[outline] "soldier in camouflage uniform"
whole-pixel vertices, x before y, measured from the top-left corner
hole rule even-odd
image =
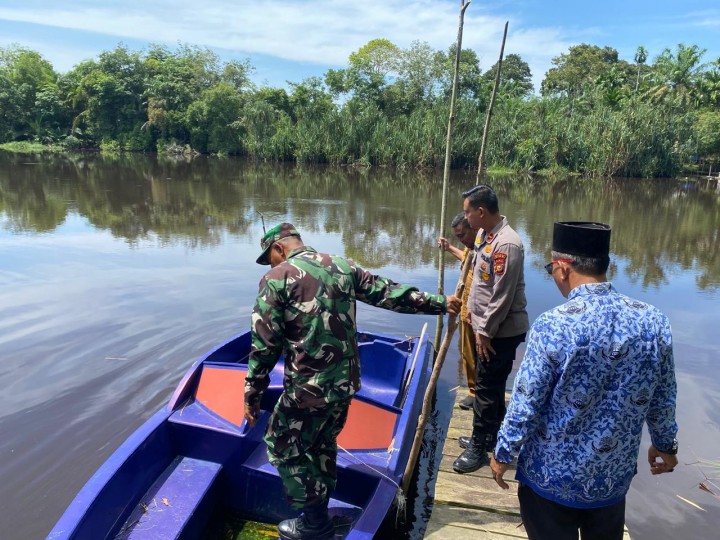
[[[256,262],[273,266],[262,279],[252,316],[252,344],[245,389],[245,416],[251,426],[255,424],[262,394],[269,384],[269,374],[283,352],[285,363],[284,390],[270,418],[265,435],[270,462],[279,470],[291,506],[304,511],[301,517],[281,522],[279,526],[280,537],[286,539],[333,538],[334,530],[327,511],[329,492],[335,487],[337,445],[336,440],[346,421],[351,398],[360,388],[360,370],[355,317],[357,300],[397,312],[438,314],[459,311],[460,301],[457,297],[419,292],[416,288],[398,284],[388,279],[370,274],[348,259],[316,252],[313,248],[304,245],[297,230],[288,222],[268,230],[261,240],[262,253]]]

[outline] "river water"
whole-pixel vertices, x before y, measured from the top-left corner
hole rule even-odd
[[[0,479],[0,539],[9,540],[43,539],[82,485],[123,440],[166,401],[190,364],[209,348],[246,327],[263,267],[254,264],[262,231],[261,213],[267,226],[289,220],[299,228],[306,243],[320,250],[349,256],[375,272],[429,291],[436,291],[441,180],[439,172],[338,169],[249,163],[233,159],[164,160],[145,156],[14,156],[0,153]],[[698,486],[702,482],[719,494],[720,476],[720,381],[716,368],[720,355],[720,191],[715,180],[550,180],[521,177],[489,178],[499,194],[501,210],[525,241],[528,308],[531,319],[564,301],[542,267],[549,257],[553,220],[605,221],[613,226],[611,280],[622,293],[653,303],[669,315],[673,327],[678,385],[678,414],[681,464],[672,475],[650,476],[644,455],[648,443],[646,433],[628,503],[627,522],[633,539],[715,538],[720,520],[720,500]],[[410,502],[409,523],[387,537],[420,539],[429,512],[437,462],[456,387],[463,382],[454,345],[441,377],[435,415],[422,457],[416,500]],[[360,305],[357,319],[364,330],[414,336],[426,321],[434,334],[435,317],[402,315]],[[461,192],[475,183],[474,174],[456,170],[450,182],[448,220],[461,208]],[[459,274],[459,264],[448,259],[444,285],[453,290]]]

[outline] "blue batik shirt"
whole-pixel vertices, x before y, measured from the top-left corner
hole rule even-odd
[[[609,282],[579,286],[571,290],[566,303],[541,315],[530,328],[526,353],[519,369],[505,419],[498,435],[495,459],[508,464],[519,450],[516,478],[542,496],[564,505],[579,508],[592,508],[611,505],[623,499],[635,474],[642,431],[646,421],[654,447],[662,451],[672,447],[677,431],[675,418],[676,388],[670,324],[666,316],[656,308],[618,293]]]

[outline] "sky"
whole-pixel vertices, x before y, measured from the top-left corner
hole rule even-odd
[[[349,55],[373,39],[384,37],[405,50],[415,41],[426,42],[435,50],[446,50],[457,38],[460,0],[235,0],[146,0],[142,2],[135,0],[0,0],[0,48],[15,44],[37,51],[61,73],[122,43],[131,50],[146,50],[149,44],[161,44],[172,48],[179,43],[211,48],[223,61],[248,59],[255,68],[253,80],[256,84],[287,88],[287,81],[298,82],[310,76],[323,76],[328,69],[346,68]],[[708,50],[702,60],[711,61],[720,58],[720,2],[716,0],[544,0],[490,1],[473,0],[465,11],[463,46],[477,52],[483,72],[497,62],[505,21],[510,22],[505,54],[519,54],[530,66],[537,91],[553,59],[579,43],[617,48],[620,58],[632,62],[638,45],[648,49],[650,62],[667,47],[674,51],[679,42]]]

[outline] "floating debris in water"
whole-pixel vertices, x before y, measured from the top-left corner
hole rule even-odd
[[[706,511],[706,510],[697,504],[679,495],[676,495],[678,498],[696,508],[697,508],[702,511]]]

